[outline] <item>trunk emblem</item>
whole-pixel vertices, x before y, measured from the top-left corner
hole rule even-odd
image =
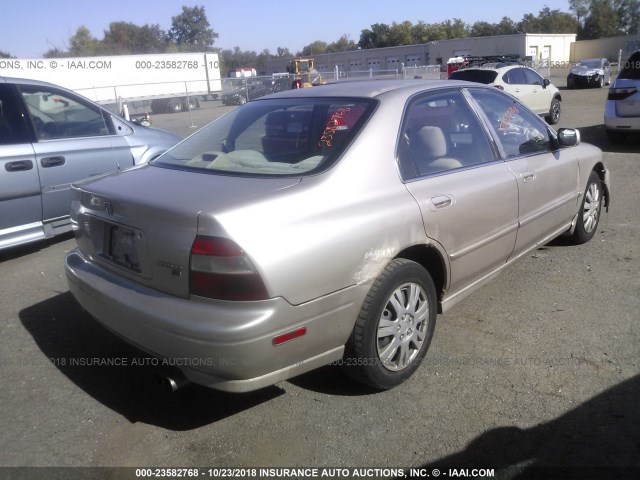
[[[170,270],[171,274],[175,276],[181,276],[183,271],[183,267],[178,265],[172,264],[162,261],[158,261],[156,266]]]

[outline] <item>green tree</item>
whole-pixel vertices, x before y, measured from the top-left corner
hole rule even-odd
[[[358,45],[352,40],[350,40],[347,34],[344,34],[335,42],[328,44],[326,49],[327,53],[331,53],[349,51],[356,50]]]
[[[388,38],[388,46],[394,46],[409,45],[413,43],[413,24],[409,21],[405,21],[401,23],[393,22],[389,29]]]
[[[619,35],[624,32],[620,29],[620,20],[610,0],[592,0],[590,5],[589,12],[585,18],[584,25],[579,35],[579,39],[594,39]]]
[[[487,22],[483,21],[478,21],[480,22],[476,22],[471,26],[469,34],[472,37],[480,37],[496,35],[497,28],[495,24],[491,24]]]
[[[221,73],[224,77],[231,71],[240,68],[256,68],[258,61],[258,54],[254,51],[243,51],[237,46],[232,50],[225,49],[219,52],[221,63]]]
[[[376,23],[369,29],[362,30],[358,46],[364,49],[379,48],[390,46],[389,41],[390,27],[385,24]]]
[[[182,6],[182,13],[176,16],[172,17],[172,26],[169,32],[169,39],[177,46],[180,51],[207,51],[211,50],[215,40],[219,35],[211,28],[203,6],[198,6],[192,7]]]
[[[640,2],[637,0],[613,0],[613,7],[618,17],[620,23],[619,28],[625,35],[632,35],[638,33],[640,25]]]
[[[577,19],[578,23],[582,26],[585,18],[588,13],[590,8],[590,4],[591,0],[569,0],[569,7],[571,11],[573,11]]]
[[[91,33],[88,28],[84,26],[80,26],[74,35],[69,38],[69,54],[73,56],[92,56],[97,54],[99,46],[99,42]]]
[[[13,56],[9,53],[5,51],[0,50],[0,58],[16,58]]]
[[[518,27],[516,23],[512,20],[505,16],[501,20],[496,26],[496,35],[509,35],[518,33]]]
[[[110,23],[109,30],[104,31],[104,37],[99,48],[103,54],[127,54],[160,53],[165,52],[168,40],[166,32],[161,29],[158,25],[145,25],[141,27],[131,23],[119,21]]]
[[[277,52],[276,57],[278,58],[291,57],[293,56],[289,50],[288,48],[278,47],[277,48]]]
[[[430,30],[429,26],[423,20],[419,20],[412,28],[412,35],[413,43],[418,44],[427,43],[433,40],[430,36]]]
[[[452,20],[447,20],[444,22],[442,22],[442,26],[446,34],[446,39],[464,38],[469,36],[469,30],[466,24],[460,19],[456,18]]]
[[[300,55],[305,56],[311,56],[315,54],[319,54],[326,53],[327,47],[327,43],[323,41],[317,40],[306,46],[304,46]]]

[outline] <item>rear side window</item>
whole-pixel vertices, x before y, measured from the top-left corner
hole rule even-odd
[[[403,121],[398,150],[398,160],[401,174],[404,180],[408,180],[433,174],[438,174],[457,169],[477,165],[495,160],[489,141],[479,120],[460,91],[450,90],[426,95],[412,101],[408,108]]]
[[[485,84],[490,84],[494,82],[497,76],[497,72],[489,70],[457,70],[450,75],[448,79],[457,80],[461,80],[468,81]]]
[[[18,104],[18,100],[14,92],[8,84],[0,84],[0,145],[5,145],[25,143],[30,143],[29,134],[25,119],[20,110]]]
[[[355,136],[375,107],[375,102],[361,99],[317,99],[306,98],[281,100],[274,99],[251,102],[217,120],[151,163],[156,166],[213,173],[247,176],[298,176],[322,171],[332,164]]]
[[[640,52],[636,52],[630,56],[630,58],[623,64],[623,68],[617,78],[624,79],[631,79],[635,80],[640,79]]]

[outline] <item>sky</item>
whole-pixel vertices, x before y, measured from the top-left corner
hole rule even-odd
[[[437,23],[448,19],[459,18],[469,25],[481,20],[496,24],[504,15],[517,22],[527,13],[536,14],[546,6],[553,10],[569,11],[568,0],[486,1],[439,0],[325,0],[321,1],[287,0],[185,0],[179,1],[145,0],[0,0],[0,50],[20,58],[39,58],[52,47],[67,49],[69,37],[81,26],[86,26],[96,38],[101,39],[110,22],[125,21],[141,26],[147,24],[159,24],[165,31],[171,27],[171,18],[181,12],[183,6],[204,5],[210,25],[219,36],[213,46],[225,49],[253,50],[260,54],[265,48],[275,54],[278,47],[287,48],[294,54],[313,41],[336,42],[344,33],[357,44],[362,30],[374,24],[409,21],[414,24],[421,20],[427,23]]]

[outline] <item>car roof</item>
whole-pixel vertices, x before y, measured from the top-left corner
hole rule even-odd
[[[400,93],[411,95],[418,92],[446,87],[450,88],[457,85],[462,86],[472,86],[476,87],[478,84],[463,81],[435,80],[371,79],[361,80],[343,81],[316,86],[309,88],[289,90],[270,95],[268,98],[318,97],[356,97],[375,98],[391,92]]]
[[[70,91],[69,89],[53,83],[38,80],[22,78],[14,77],[10,77],[0,76],[0,80],[2,80],[10,84],[15,84],[17,83],[25,85],[45,86]]]

